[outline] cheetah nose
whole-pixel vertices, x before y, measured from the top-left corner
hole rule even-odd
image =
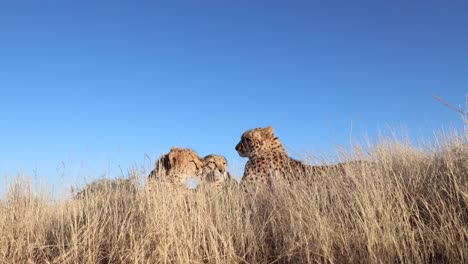
[[[237,144],[235,148],[238,152],[240,149],[240,144]]]

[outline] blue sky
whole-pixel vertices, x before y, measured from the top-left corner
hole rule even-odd
[[[233,149],[242,133],[250,128],[273,125],[277,134],[291,151],[330,152],[336,144],[347,146],[351,137],[361,137],[367,134],[373,138],[388,127],[404,127],[412,137],[431,137],[434,130],[450,127],[461,129],[462,125],[456,113],[436,102],[430,95],[435,93],[456,105],[465,106],[468,88],[468,5],[466,1],[331,1],[325,3],[309,1],[2,1],[0,9],[0,174],[12,176],[21,170],[28,175],[36,174],[50,183],[58,182],[62,173],[61,181],[68,183],[85,170],[87,175],[98,176],[107,171],[113,176],[133,165],[144,166],[145,153],[152,158],[167,151],[174,145],[193,148],[201,155],[216,153],[225,155],[233,166],[242,169],[242,160]]]

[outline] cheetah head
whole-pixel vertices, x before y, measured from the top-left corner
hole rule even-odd
[[[204,180],[210,182],[214,182],[225,181],[228,177],[227,167],[228,165],[226,158],[222,156],[218,155],[209,155],[203,158],[203,174]]]
[[[197,177],[201,174],[203,166],[203,162],[196,152],[190,149],[186,148],[181,148],[173,147],[169,153],[161,157],[157,162],[155,171],[154,173],[164,171],[166,176],[178,178],[183,184],[190,177]]]
[[[235,148],[238,153],[240,157],[250,157],[256,154],[261,154],[264,152],[268,151],[271,146],[271,143],[278,139],[274,136],[273,128],[270,126],[263,128],[257,128],[246,131],[242,136],[240,141]]]

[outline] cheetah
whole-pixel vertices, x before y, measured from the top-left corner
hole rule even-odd
[[[228,164],[226,158],[222,156],[218,155],[211,154],[204,157],[203,160],[203,164],[202,175],[200,180],[200,184],[206,186],[214,187],[216,188],[220,188],[232,182],[233,178],[232,178],[227,170]]]
[[[241,137],[240,141],[235,148],[240,157],[245,157],[249,158],[245,166],[243,176],[241,180],[242,183],[249,182],[270,183],[272,176],[295,177],[305,174],[307,170],[305,165],[298,161],[288,156],[280,140],[275,135],[272,127],[269,126],[264,128],[256,128],[246,131]]]
[[[151,192],[151,185],[156,180],[169,183],[178,186],[184,186],[190,177],[199,178],[202,172],[203,166],[203,161],[193,149],[173,147],[170,152],[160,157],[155,164],[155,169],[149,174],[147,183],[148,187],[147,190]]]
[[[241,181],[242,184],[253,182],[265,184],[271,184],[271,179],[275,177],[281,177],[288,181],[301,179],[307,182],[314,181],[314,178],[323,174],[327,171],[332,171],[338,173],[345,173],[345,163],[341,163],[333,165],[317,166],[306,165],[301,162],[290,157],[285,150],[280,140],[275,136],[272,126],[262,128],[256,128],[246,131],[241,137],[240,141],[235,148],[239,156],[248,158]]]

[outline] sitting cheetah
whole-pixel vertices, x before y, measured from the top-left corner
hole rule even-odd
[[[202,175],[200,181],[201,185],[217,187],[222,187],[227,184],[233,180],[227,171],[228,164],[226,158],[222,156],[218,155],[212,155],[208,155],[203,158],[203,166]]]
[[[264,128],[257,128],[246,131],[242,136],[240,141],[235,148],[240,156],[249,158],[245,166],[244,173],[241,182],[257,182],[270,184],[272,177],[280,176],[288,180],[295,179],[305,179],[307,182],[314,179],[307,179],[311,176],[317,176],[328,170],[344,173],[344,163],[326,166],[312,166],[306,165],[290,157],[286,152],[279,138],[275,136],[272,127],[270,126]]]
[[[269,126],[265,128],[257,128],[246,131],[242,136],[240,141],[235,148],[240,156],[249,158],[245,166],[243,176],[241,182],[252,182],[269,183],[272,176],[276,175],[297,177],[306,173],[306,166],[299,161],[296,160],[289,157],[284,148],[280,140],[274,134],[272,126]]]
[[[177,186],[184,185],[190,177],[199,178],[203,167],[203,162],[196,152],[187,148],[183,148],[173,147],[168,154],[164,155],[158,159],[155,165],[155,169],[151,171],[148,177],[148,191],[151,191],[151,182],[158,180],[164,182],[168,182]]]

